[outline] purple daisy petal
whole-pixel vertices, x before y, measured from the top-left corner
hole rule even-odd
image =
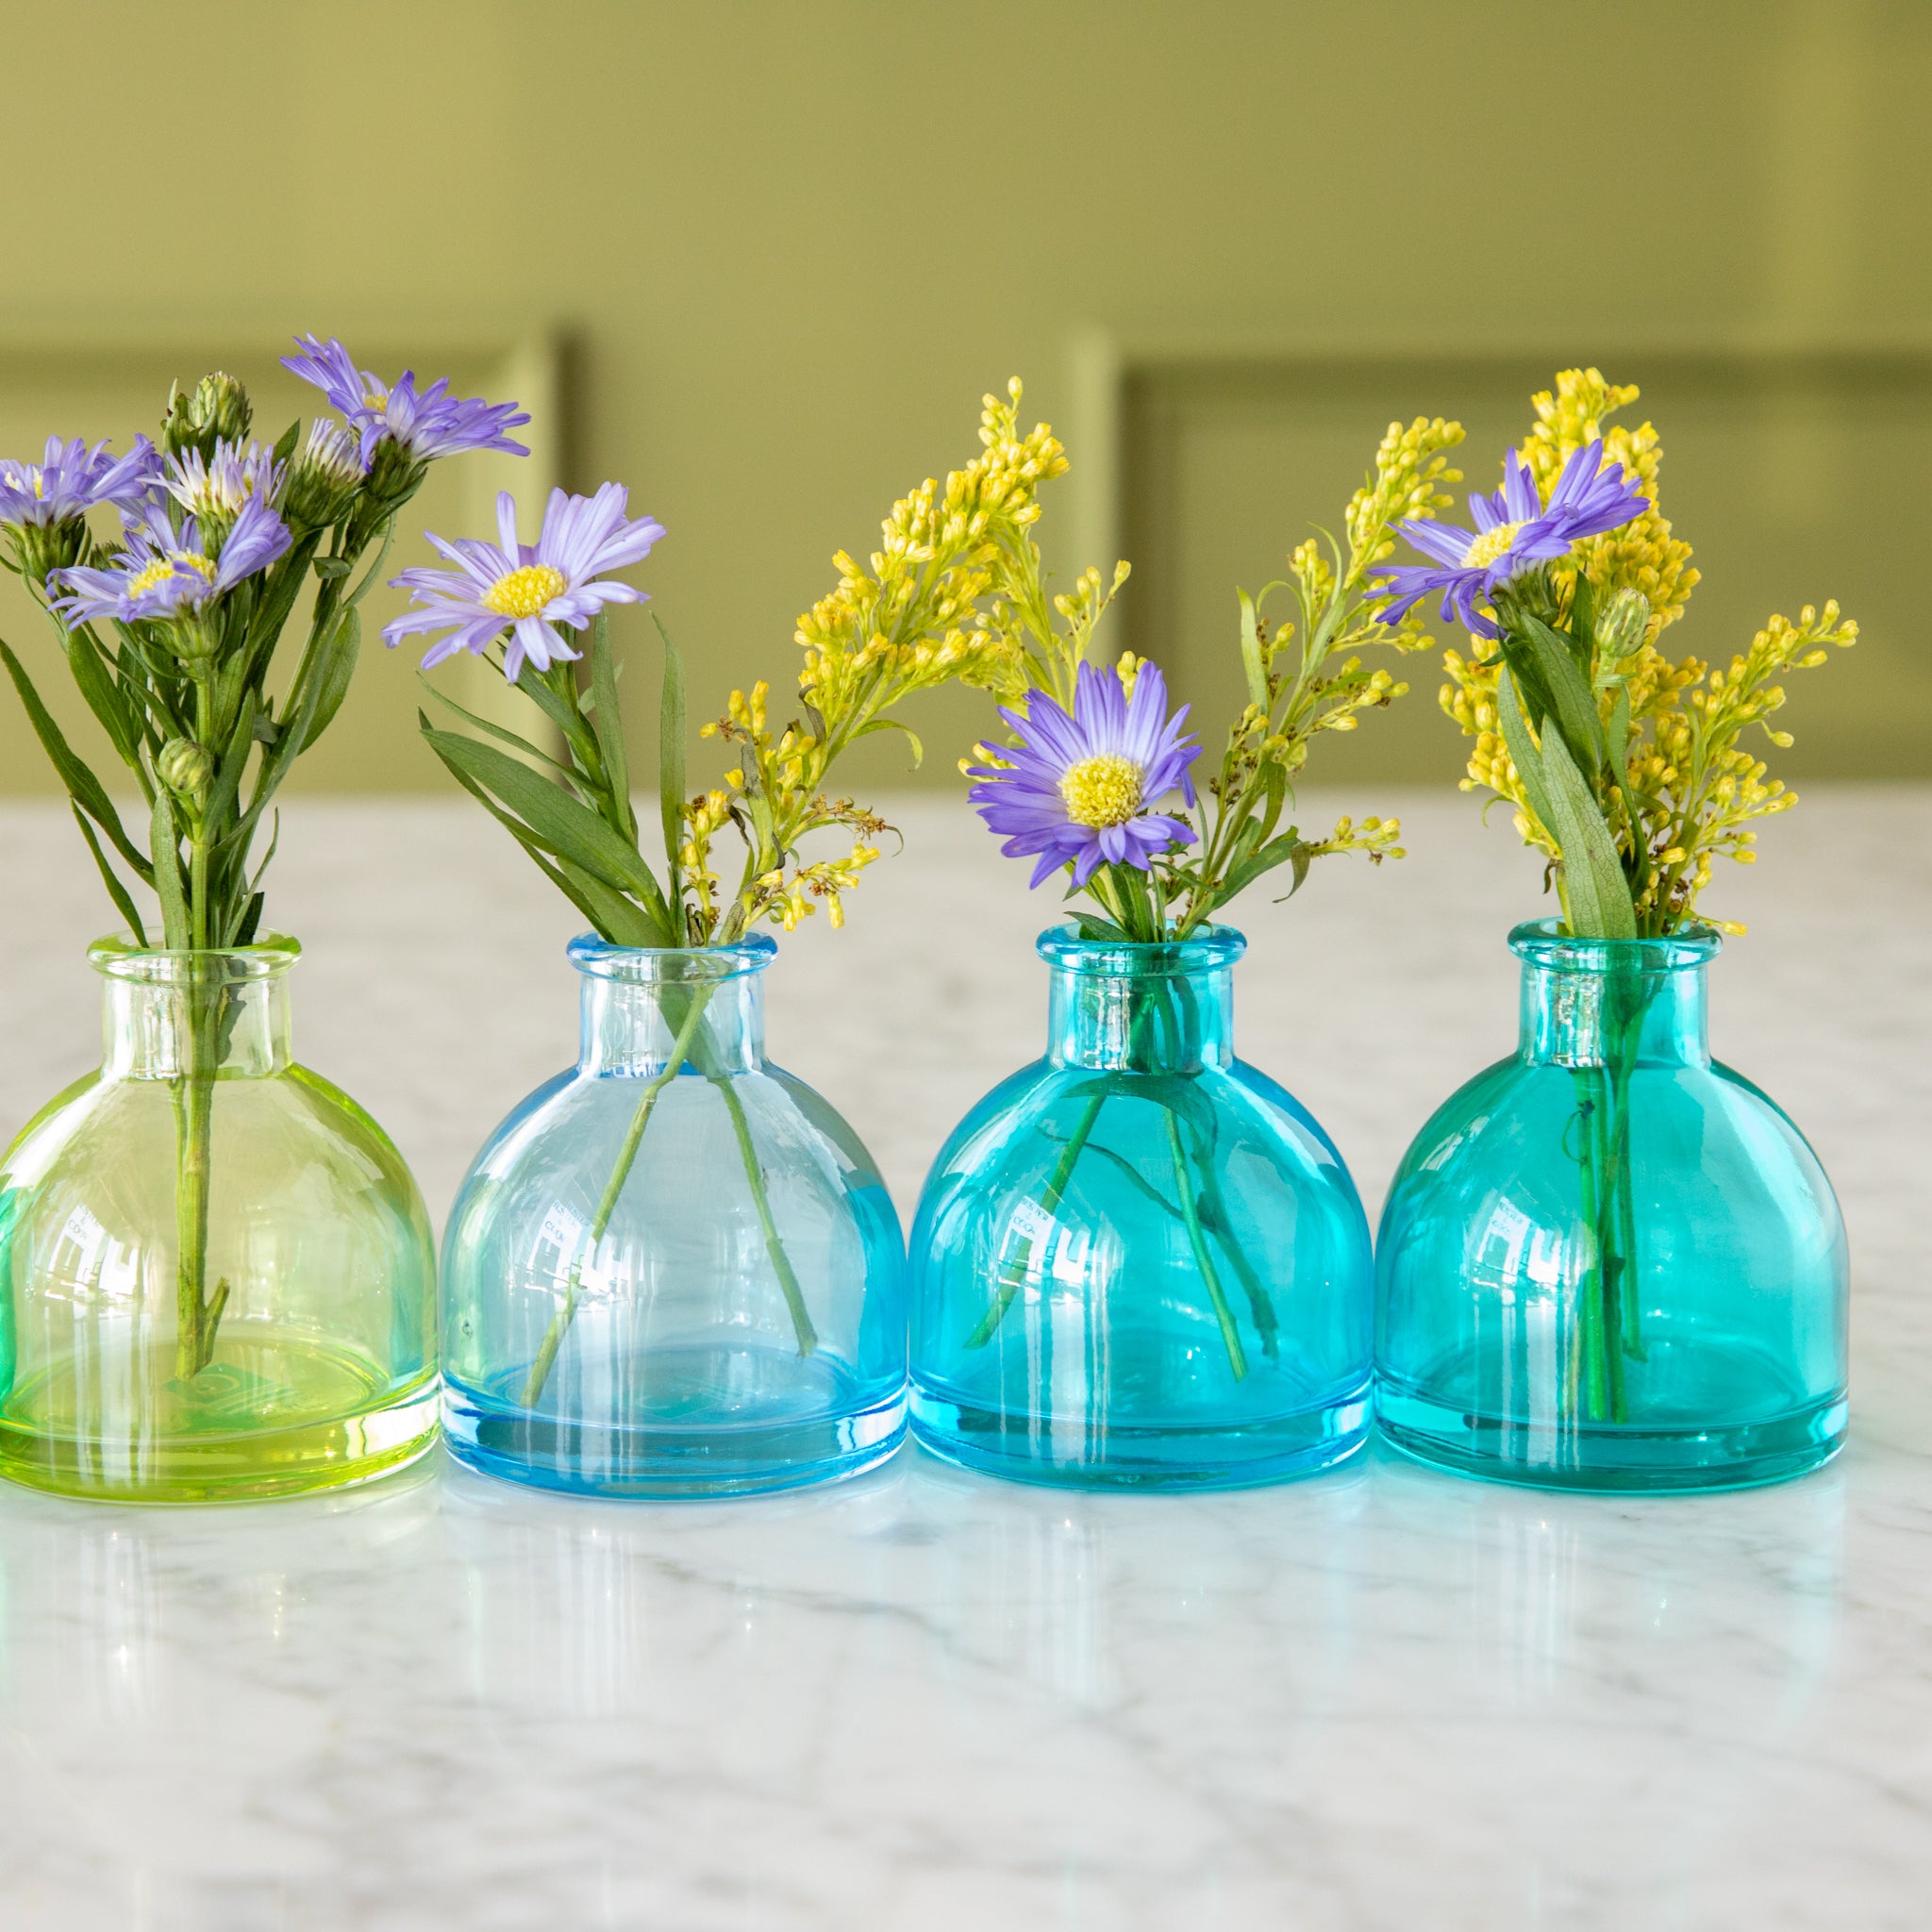
[[[382,636],[391,647],[405,638],[448,629],[457,636],[434,644],[422,661],[425,668],[463,649],[481,655],[506,633],[505,672],[512,683],[525,660],[541,671],[579,656],[558,625],[580,631],[607,605],[645,602],[645,593],[626,584],[601,578],[597,574],[642,558],[666,532],[654,518],[628,519],[626,490],[608,482],[590,499],[553,490],[545,508],[542,529],[535,545],[517,541],[515,497],[506,491],[496,500],[499,544],[428,535],[428,541],[457,571],[412,567],[390,581],[422,606],[384,625]],[[437,385],[420,398],[409,395],[410,408],[430,402]],[[546,571],[560,581],[553,591],[541,575]]]
[[[1187,708],[1166,717],[1167,687],[1157,666],[1142,664],[1130,701],[1114,674],[1082,664],[1077,675],[1071,712],[1045,693],[1034,693],[1025,714],[1006,707],[1001,713],[1017,741],[999,766],[973,766],[970,799],[991,831],[1005,839],[1005,856],[1039,858],[1030,883],[1035,888],[1070,864],[1074,889],[1085,888],[1098,865],[1126,863],[1145,871],[1158,855],[1194,838],[1183,823],[1147,809],[1178,787],[1193,802],[1190,770],[1199,745],[1181,737]]]

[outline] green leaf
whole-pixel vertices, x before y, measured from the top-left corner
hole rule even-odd
[[[1273,835],[1284,810],[1288,792],[1288,772],[1280,762],[1272,759],[1264,765],[1261,777],[1265,803],[1257,821],[1260,841],[1264,841]]]
[[[1630,721],[1630,702],[1627,685],[1619,688],[1613,703],[1612,713],[1607,730],[1607,744],[1610,773],[1618,789],[1622,791],[1626,787],[1628,746]]]
[[[244,947],[253,943],[258,934],[265,902],[265,895],[258,891],[250,894],[245,903],[230,944],[237,947]]]
[[[249,622],[244,655],[251,664],[258,664],[273,652],[300,591],[308,564],[320,541],[321,532],[312,532],[299,540],[272,569],[265,581],[266,593]]]
[[[1545,703],[1546,715],[1554,716],[1572,758],[1579,771],[1593,782],[1607,760],[1607,747],[1594,692],[1586,674],[1579,670],[1568,640],[1536,618],[1526,616],[1508,641],[1532,660]],[[1541,733],[1543,718],[1536,716],[1532,721]]]
[[[434,685],[426,675],[419,672],[418,677],[425,691],[434,701],[456,714],[477,730],[514,748],[556,774],[559,781],[575,786],[581,784],[581,776],[551,758],[539,747],[511,730],[472,711],[449,697]]]
[[[1083,939],[1092,941],[1111,943],[1129,943],[1129,936],[1118,925],[1099,915],[1085,909],[1069,908],[1065,915],[1075,923]]]
[[[686,708],[683,669],[680,656],[663,625],[657,621],[664,653],[659,724],[659,766],[658,780],[661,831],[664,843],[670,903],[681,911],[684,898],[681,871],[682,814],[686,783]],[[611,703],[615,703],[613,683]]]
[[[1241,611],[1241,648],[1250,702],[1265,712],[1270,706],[1258,628],[1258,615],[1257,606],[1244,591],[1238,591]]]
[[[1294,881],[1289,897],[1301,887],[1310,862],[1311,846],[1291,829],[1260,847],[1226,874],[1220,895],[1222,904],[1229,901],[1259,878],[1284,862],[1293,862]]]
[[[1541,745],[1542,771],[1553,814],[1548,825],[1562,856],[1572,933],[1578,937],[1621,940],[1637,938],[1636,920],[1629,889],[1613,839],[1595,798],[1558,736],[1546,733]]]
[[[567,858],[558,857],[557,865],[575,891],[572,895],[588,913],[602,937],[613,944],[635,947],[653,947],[667,943],[656,923],[632,898],[619,892]]]
[[[425,726],[425,736],[448,764],[456,765],[488,790],[523,822],[532,839],[558,858],[566,858],[617,891],[638,896],[659,935],[654,943],[668,946],[676,943],[669,911],[656,878],[635,847],[627,844],[595,812],[519,760],[472,739]]]
[[[418,713],[419,730],[455,781],[508,830],[545,876],[596,925],[597,917],[520,822],[500,807],[477,782],[447,758],[436,741],[440,736],[420,708]]]
[[[1295,848],[1290,855],[1292,868],[1291,891],[1274,903],[1284,903],[1297,892],[1305,882],[1314,855],[1314,847],[1310,842],[1297,841]]]
[[[1196,1080],[1185,1074],[1109,1070],[1072,1083],[1064,1091],[1069,1098],[1098,1097],[1146,1101],[1160,1107],[1196,1128],[1211,1150],[1216,1131],[1213,1107]]]
[[[292,456],[300,438],[301,423],[299,418],[291,423],[275,445],[272,454],[272,461],[276,464],[286,463]]]
[[[638,826],[631,805],[627,758],[608,633],[608,614],[600,610],[593,618],[591,633],[591,692],[583,708],[589,711],[605,774],[605,788],[613,829],[633,845],[638,844]]]
[[[880,731],[894,730],[902,733],[908,741],[912,750],[912,769],[916,770],[923,763],[924,749],[922,741],[910,728],[896,719],[880,717],[869,721],[851,735],[850,742]]]
[[[192,943],[192,925],[179,871],[179,837],[169,791],[162,786],[157,790],[152,817],[152,863],[153,882],[161,905],[165,946],[172,950],[186,950]]]
[[[258,700],[254,691],[245,692],[228,745],[223,751],[205,810],[206,824],[224,824],[239,797],[242,779],[255,741]]]
[[[568,744],[578,748],[587,742],[595,746],[594,733],[586,731],[583,719],[576,708],[563,700],[526,659],[520,669],[515,684],[557,726]]]
[[[93,857],[103,881],[115,906],[125,920],[141,946],[145,949],[149,944],[142,922],[131,897],[108,860],[90,820],[77,805],[70,801],[70,808]]]
[[[315,558],[312,564],[313,572],[317,577],[325,581],[343,578],[349,575],[353,567],[352,561],[345,558],[330,556]]]
[[[1595,649],[1594,625],[1595,618],[1594,592],[1587,576],[1580,568],[1577,573],[1573,596],[1569,630],[1573,648],[1577,655],[1579,667],[1587,682],[1593,676]]]
[[[384,521],[382,541],[375,558],[365,571],[363,576],[345,599],[346,608],[358,607],[377,579],[392,546],[396,527],[397,518],[393,511]]]
[[[117,850],[145,882],[153,882],[149,861],[130,841],[112,804],[95,774],[70,748],[57,723],[46,709],[27,674],[9,646],[0,641],[0,652],[37,734],[73,800],[105,830]]]
[[[359,656],[360,628],[358,612],[353,606],[343,610],[331,634],[331,639],[314,674],[320,684],[310,721],[299,750],[305,751],[314,744],[338,713],[350,687]]]
[[[133,767],[139,763],[140,721],[129,708],[96,641],[88,630],[81,628],[64,632],[62,642],[67,661],[79,691],[125,763]]]
[[[1528,805],[1536,819],[1555,836],[1553,808],[1543,776],[1541,754],[1531,735],[1519,699],[1515,678],[1507,666],[1498,679],[1497,691],[1499,723],[1511,760],[1515,764]]]

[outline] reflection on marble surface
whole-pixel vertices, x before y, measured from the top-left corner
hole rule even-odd
[[[1932,799],[1812,798],[1725,907],[1754,921],[1715,980],[1717,1043],[1810,1128],[1843,1191],[1856,1249],[1854,1438],[1838,1465],[1790,1487],[1704,1500],[1568,1497],[1463,1483],[1381,1457],[1310,1483],[1216,1496],[1134,1499],[1001,1487],[912,1454],[843,1489],[725,1505],[611,1506],[524,1492],[438,1465],[335,1498],[225,1510],[130,1511],[0,1491],[0,1925],[8,1932],[263,1932],[920,1926],[1406,1928],[1922,1928],[1932,1915],[1932,1324],[1924,1303],[1927,899]],[[297,993],[298,1050],[366,1101],[420,1165],[436,1213],[494,1115],[568,1053],[574,1013],[561,920],[459,813],[313,807],[291,818],[281,914],[312,946]],[[1533,890],[1505,833],[1468,839],[1463,800],[1419,812],[1410,869],[1324,879],[1292,908],[1256,908],[1257,963],[1237,981],[1242,1050],[1292,1085],[1332,1126],[1374,1201],[1421,1113],[1511,1036],[1513,973],[1499,934]],[[1042,905],[922,806],[900,815],[943,870],[886,877],[846,936],[812,935],[774,975],[774,1051],[831,1093],[881,1152],[903,1205],[952,1116],[1041,1037],[1044,981],[1024,942]],[[14,1121],[88,1058],[94,991],[77,957],[36,948],[4,963],[9,1033],[0,1095]],[[8,884],[47,896],[63,944],[100,923],[73,866],[42,887],[35,809],[10,810]],[[971,963],[937,918],[947,891],[976,936]],[[871,1043],[887,1002],[901,1023],[889,1054]]]

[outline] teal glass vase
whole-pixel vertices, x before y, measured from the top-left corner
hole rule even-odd
[[[229,951],[147,951],[129,938],[99,941],[89,957],[105,983],[104,1064],[49,1101],[0,1158],[0,1476],[68,1495],[110,1501],[198,1503],[265,1498],[342,1487],[396,1469],[430,1449],[437,1431],[434,1244],[424,1203],[407,1165],[376,1124],[344,1093],[291,1058],[289,975],[301,951],[294,940],[269,935]]]
[[[581,1058],[519,1105],[478,1154],[454,1205],[443,1242],[444,1425],[453,1454],[482,1473],[554,1490],[616,1496],[706,1496],[790,1488],[852,1475],[888,1457],[905,1435],[906,1317],[903,1242],[894,1208],[867,1149],[823,1097],[766,1059],[762,976],[777,950],[763,935],[708,950],[627,950],[585,935],[568,948],[581,977]]]
[[[1519,1051],[1469,1081],[1421,1130],[1394,1179],[1378,1237],[1376,1409],[1383,1435],[1408,1454],[1466,1474],[1567,1489],[1629,1491],[1710,1490],[1779,1480],[1817,1467],[1840,1447],[1846,1427],[1848,1258],[1841,1215],[1824,1169],[1796,1127],[1766,1095],[1708,1054],[1706,974],[1722,941],[1704,927],[1666,939],[1616,941],[1567,938],[1548,920],[1516,928],[1509,942],[1524,963]]]
[[[1051,970],[1047,1055],[988,1093],[949,1139],[929,1174],[912,1234],[912,1415],[917,1437],[942,1457],[997,1475],[1082,1487],[1211,1488],[1268,1482],[1326,1467],[1360,1448],[1368,1426],[1372,1304],[1370,1232],[1354,1185],[1334,1146],[1301,1104],[1232,1053],[1231,975],[1246,941],[1232,929],[1209,928],[1183,941],[1148,945],[1093,942],[1051,930],[1038,943]]]

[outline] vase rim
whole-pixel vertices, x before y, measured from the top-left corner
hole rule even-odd
[[[1064,927],[1048,928],[1035,941],[1039,954],[1052,966],[1085,975],[1127,977],[1181,976],[1234,965],[1248,948],[1245,935],[1231,926],[1208,924],[1184,939],[1141,942],[1091,940]]]
[[[277,932],[263,933],[245,946],[175,949],[143,945],[129,930],[103,936],[87,949],[92,968],[110,979],[165,985],[182,980],[197,961],[204,969],[212,962],[222,962],[222,978],[228,984],[263,981],[282,976],[297,962],[303,950],[299,940]]]
[[[778,951],[774,941],[766,934],[752,934],[728,944],[680,948],[625,947],[609,942],[591,931],[570,940],[565,952],[579,973],[588,977],[641,984],[719,981],[758,974],[770,965]]]
[[[1710,925],[1694,923],[1671,935],[1628,940],[1574,936],[1566,932],[1559,918],[1549,917],[1518,924],[1508,935],[1508,946],[1524,960],[1552,970],[1603,971],[1619,961],[1639,966],[1647,972],[1685,970],[1705,965],[1722,950],[1723,935]]]

